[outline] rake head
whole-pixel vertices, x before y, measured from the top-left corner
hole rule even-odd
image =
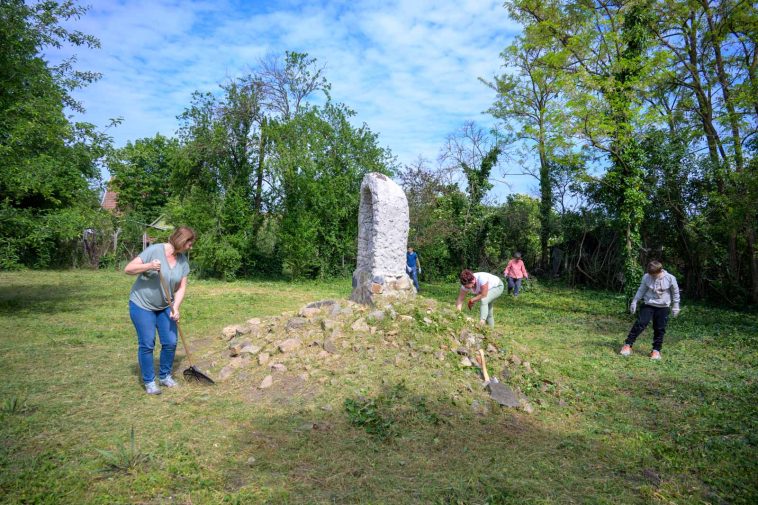
[[[213,380],[194,366],[190,366],[190,367],[184,370],[183,373],[185,380],[192,382],[192,381],[196,381],[203,384],[210,385],[216,384]]]

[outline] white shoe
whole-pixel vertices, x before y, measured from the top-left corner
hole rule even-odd
[[[152,395],[157,395],[161,394],[161,391],[155,381],[151,381],[153,382],[145,383],[145,385],[146,393]]]
[[[625,356],[629,356],[632,354],[632,350],[631,346],[627,345],[624,345],[621,350],[620,353],[620,355]]]
[[[651,352],[650,359],[653,360],[660,360],[662,359],[660,351],[654,350]]]
[[[171,375],[168,375],[168,376],[164,378],[159,380],[160,385],[170,388],[177,387],[179,384],[173,379]]]

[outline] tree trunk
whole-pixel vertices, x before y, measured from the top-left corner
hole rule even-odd
[[[715,57],[717,75],[728,114],[728,118],[733,138],[735,159],[735,163],[737,171],[741,171],[744,165],[742,152],[741,139],[737,115],[731,97],[729,84],[718,39],[711,9],[707,0],[701,0],[701,4],[705,12],[709,28],[709,34]]]
[[[545,145],[542,135],[540,135],[539,149],[540,167],[540,191],[541,195],[540,210],[540,245],[541,249],[540,260],[540,268],[547,272],[550,267],[549,262],[549,254],[548,245],[550,233],[550,216],[552,208],[552,185],[551,183]]]
[[[750,263],[752,283],[752,303],[758,305],[758,251],[756,251],[755,246],[756,231],[754,225],[750,224],[748,226],[747,234],[748,251],[750,258]]]

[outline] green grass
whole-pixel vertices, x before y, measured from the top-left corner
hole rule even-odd
[[[423,296],[415,306],[395,307],[412,321],[378,321],[375,334],[353,335],[347,325],[339,358],[291,360],[269,390],[256,389],[267,370],[253,365],[214,387],[184,385],[154,398],[144,394],[136,370],[136,340],[126,307],[131,278],[114,272],[0,272],[0,503],[209,503],[432,503],[445,504],[662,503],[758,503],[758,316],[683,302],[682,316],[670,322],[661,363],[651,362],[644,353],[650,348],[650,329],[640,339],[631,359],[616,354],[633,318],[623,311],[623,299],[612,294],[536,285],[517,299],[502,297],[496,304],[496,331],[484,330],[485,340],[500,348],[488,365],[498,377],[507,365],[510,383],[528,397],[534,413],[497,407],[488,400],[475,369],[461,367],[450,340],[466,327],[478,332],[464,317],[451,312],[457,286],[422,283]],[[192,281],[182,312],[183,328],[202,362],[214,348],[220,356],[225,344],[218,337],[224,326],[295,311],[310,301],[349,296],[350,280],[317,283]],[[187,366],[180,346],[176,372]],[[209,362],[213,374],[225,363]],[[293,379],[306,371],[309,376],[303,383]],[[513,365],[514,355],[531,366]],[[446,360],[437,359],[442,345]]]

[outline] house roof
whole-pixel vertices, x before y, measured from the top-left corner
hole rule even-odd
[[[118,197],[117,193],[109,188],[104,194],[101,203],[101,208],[108,210],[116,210],[118,205]]]

